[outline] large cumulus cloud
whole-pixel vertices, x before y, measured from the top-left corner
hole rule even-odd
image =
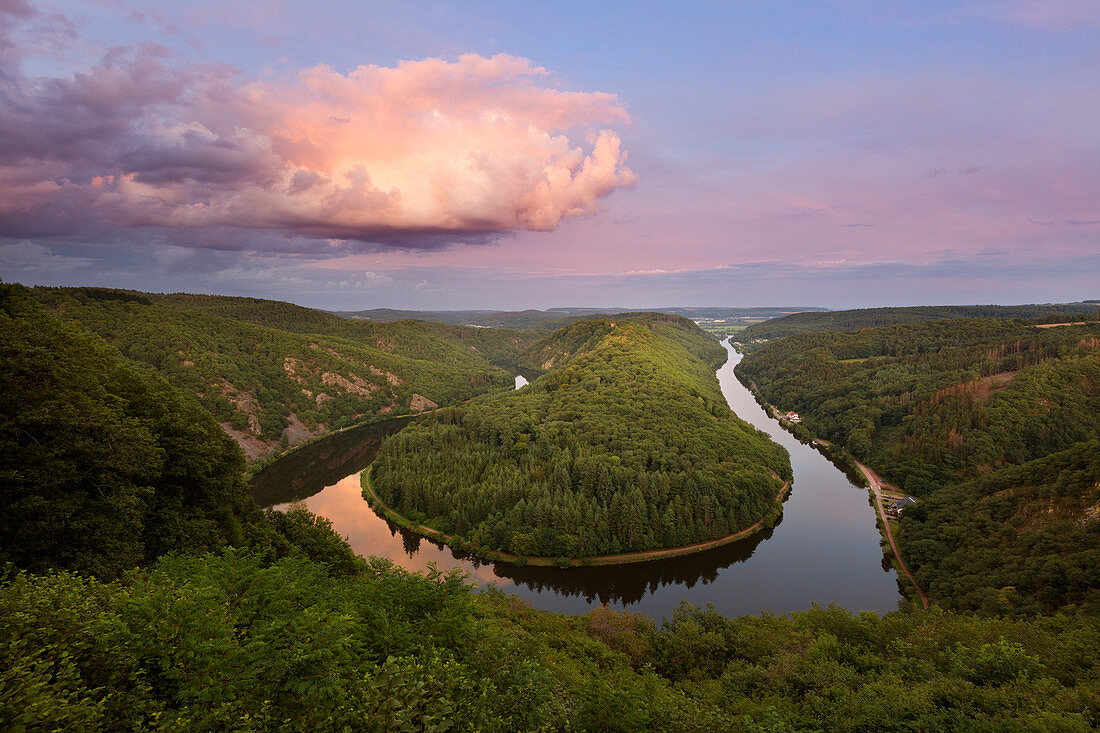
[[[548,72],[524,59],[506,55],[402,62],[394,67],[361,66],[346,74],[321,65],[277,81],[244,79],[232,69],[218,66],[184,67],[156,45],[109,50],[91,67],[68,76],[36,77],[23,71],[14,27],[30,21],[34,11],[18,0],[0,2],[0,44],[15,50],[0,57],[0,236],[19,237],[84,235],[156,228],[177,242],[206,244],[213,238],[199,233],[241,231],[281,237],[316,253],[316,241],[354,242],[415,247],[483,238],[519,230],[552,230],[564,220],[598,210],[600,199],[634,182],[618,134],[607,127],[629,123],[628,115],[614,94],[561,91],[551,83]],[[258,242],[257,237],[230,237],[234,241]]]

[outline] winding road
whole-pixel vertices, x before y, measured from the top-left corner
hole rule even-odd
[[[882,498],[882,492],[881,479],[870,469],[852,457],[853,461],[868,481],[874,495],[879,516],[883,524],[890,546],[898,565],[910,580],[920,599],[925,610],[929,609],[929,602],[927,596],[903,561],[893,536],[891,528],[886,515]]]

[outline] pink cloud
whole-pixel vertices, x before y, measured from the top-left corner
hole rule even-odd
[[[563,91],[552,86],[548,72],[527,60],[505,54],[401,62],[396,67],[361,66],[345,74],[321,65],[280,81],[243,80],[227,67],[174,69],[162,48],[152,46],[108,53],[95,67],[67,78],[31,79],[8,65],[0,78],[7,101],[0,110],[0,236],[28,236],[158,226],[169,230],[238,229],[405,246],[429,246],[456,240],[472,241],[520,230],[551,231],[564,220],[600,210],[600,199],[635,182],[617,133],[605,126],[631,122],[615,94]]]

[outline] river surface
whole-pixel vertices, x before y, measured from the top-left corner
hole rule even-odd
[[[656,619],[669,615],[683,599],[700,606],[711,602],[723,615],[755,614],[764,611],[779,613],[808,609],[813,604],[836,603],[852,611],[895,611],[901,598],[895,572],[884,564],[873,510],[867,490],[855,486],[847,476],[814,447],[800,442],[766,414],[732,372],[740,357],[727,343],[730,359],[716,373],[723,393],[735,414],[764,431],[789,451],[795,478],[778,525],[739,542],[686,557],[623,566],[563,569],[519,567],[505,563],[484,563],[401,530],[375,514],[362,499],[359,474],[372,460],[383,437],[405,427],[412,416],[353,428],[293,452],[255,475],[254,494],[261,505],[283,508],[293,500],[328,518],[359,554],[385,557],[409,569],[424,570],[433,564],[442,570],[461,568],[480,584],[493,584],[530,602],[534,607],[580,614],[601,603],[647,614]]]

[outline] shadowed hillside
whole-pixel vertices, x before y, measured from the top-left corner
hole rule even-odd
[[[540,611],[496,590],[477,592],[456,573],[421,575],[355,556],[327,522],[301,510],[259,512],[245,491],[240,451],[196,400],[78,326],[46,313],[22,287],[0,285],[0,558],[11,563],[0,576],[0,728],[7,730],[485,730],[650,730],[691,732],[813,730],[1096,730],[1099,630],[1096,619],[1063,615],[1028,619],[980,618],[939,609],[854,615],[833,606],[784,616],[730,618],[685,604],[661,622],[600,607],[580,617]],[[567,343],[584,348],[513,397],[533,397],[499,406],[502,396],[488,395],[473,402],[509,449],[556,450],[541,437],[555,435],[580,457],[580,485],[594,467],[596,492],[628,467],[646,497],[664,486],[690,489],[673,501],[675,531],[692,530],[690,467],[701,466],[711,475],[772,462],[782,472],[783,456],[764,438],[740,426],[715,399],[717,388],[705,379],[722,355],[684,320],[615,319],[599,339],[569,332],[539,347],[564,354]],[[1022,489],[1046,501],[1088,492],[1098,450],[1094,442],[1043,458],[1033,474],[995,474],[974,480],[967,501],[992,500],[992,518],[1013,514],[1013,493]],[[755,461],[738,463],[728,446],[717,466],[697,451],[731,427],[760,452]],[[567,423],[523,421],[517,408],[546,405],[552,394]],[[966,550],[1006,578],[996,552]],[[656,427],[674,443],[665,446],[633,440]],[[930,518],[949,509],[934,493],[923,503]],[[545,520],[558,504],[536,502],[529,518]],[[1009,549],[1013,535],[1001,529],[995,535]],[[955,588],[965,606],[970,579]],[[1057,570],[1049,560],[1038,569],[1048,577]],[[621,403],[646,408],[620,414]]]
[[[130,360],[153,367],[176,386],[195,395],[253,459],[321,432],[378,417],[417,412],[459,402],[484,392],[512,387],[515,356],[542,333],[466,328],[426,322],[361,323],[287,303],[252,299],[178,294],[159,295],[91,288],[34,288],[33,295],[49,312],[75,321],[113,344]]]

